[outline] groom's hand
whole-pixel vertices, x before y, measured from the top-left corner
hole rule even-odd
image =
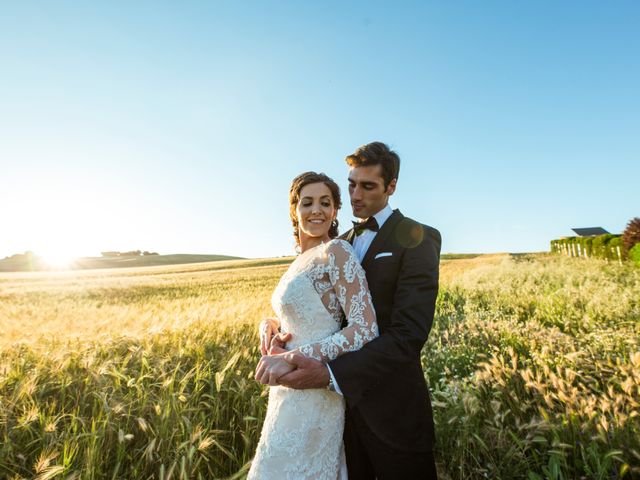
[[[325,388],[329,383],[330,378],[327,366],[321,362],[307,357],[299,352],[295,351],[284,356],[285,361],[294,366],[295,370],[282,376],[278,380],[278,384],[295,389],[302,389]]]

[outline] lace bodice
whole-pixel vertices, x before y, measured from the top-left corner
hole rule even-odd
[[[358,349],[378,335],[378,331],[373,304],[367,285],[365,274],[350,244],[343,240],[335,239],[310,249],[298,256],[281,279],[272,296],[272,305],[281,323],[281,331],[292,334],[292,340],[288,343],[288,348],[298,348],[302,354],[326,363],[344,353]],[[346,315],[347,325],[344,329],[339,329]]]
[[[326,362],[342,354],[359,348],[379,334],[373,305],[367,286],[365,274],[349,244],[341,240],[333,240],[308,250],[298,256],[281,279],[272,296],[272,305],[280,321],[281,330],[292,334],[292,339],[286,346],[290,349],[298,349],[304,355]],[[347,479],[342,445],[345,405],[343,396],[325,389],[296,390],[280,386],[270,387],[267,413],[254,459],[248,475],[248,480],[271,480],[278,477],[287,480],[326,480]],[[340,330],[344,318],[348,326]]]

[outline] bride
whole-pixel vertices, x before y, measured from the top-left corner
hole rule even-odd
[[[300,253],[280,280],[272,296],[272,305],[278,318],[263,323],[268,340],[273,330],[279,329],[288,335],[287,352],[263,356],[256,370],[256,379],[270,386],[267,412],[257,450],[248,475],[248,480],[293,479],[347,479],[342,439],[345,407],[343,396],[328,389],[294,390],[278,385],[277,379],[295,368],[285,360],[292,350],[325,363],[344,353],[358,349],[379,334],[371,297],[364,272],[350,244],[337,238],[338,232],[337,212],[341,205],[339,186],[323,173],[305,172],[294,179],[289,192],[291,218],[296,242]]]

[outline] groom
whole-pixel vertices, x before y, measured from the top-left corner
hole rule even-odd
[[[364,345],[362,349],[338,357],[327,365],[297,353],[289,355],[287,360],[298,368],[278,380],[280,384],[294,389],[325,388],[333,389],[345,397],[347,405],[344,438],[349,480],[437,479],[433,454],[434,432],[431,404],[420,361],[420,353],[432,326],[437,295],[441,238],[437,230],[408,218],[390,207],[388,201],[396,189],[400,160],[397,154],[382,142],[373,142],[359,148],[345,159],[349,167],[349,193],[354,216],[362,220],[342,237],[351,243],[365,271],[377,316],[380,336]]]

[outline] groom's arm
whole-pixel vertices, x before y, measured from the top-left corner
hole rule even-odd
[[[365,345],[360,350],[342,355],[329,363],[330,369],[336,380],[350,407],[354,406],[372,389],[395,373],[406,367],[407,362],[415,361],[428,337],[433,321],[438,290],[439,261],[441,241],[440,232],[431,228],[425,228],[425,239],[420,245],[406,250],[402,260],[388,326],[380,336]]]

